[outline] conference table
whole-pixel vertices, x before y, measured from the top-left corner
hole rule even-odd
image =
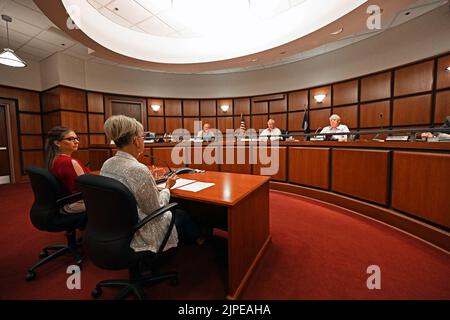
[[[211,219],[203,219],[211,221],[220,221],[223,217],[225,221],[221,227],[226,230],[227,246],[227,286],[226,299],[233,300],[238,298],[268,246],[271,240],[269,225],[269,185],[270,177],[253,175],[210,171],[199,173],[186,173],[178,176],[180,178],[215,184],[207,188],[196,192],[176,189],[171,189],[171,198],[180,204],[191,213],[198,215],[211,216]],[[98,170],[93,172],[98,175]]]

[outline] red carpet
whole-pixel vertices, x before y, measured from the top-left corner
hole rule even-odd
[[[276,192],[271,192],[271,225],[272,243],[242,295],[243,299],[444,299],[450,299],[450,259],[449,255],[416,239],[383,225],[343,210],[330,207],[315,202]],[[72,261],[68,258],[60,258],[38,270],[36,279],[28,283],[24,281],[27,268],[37,261],[37,256],[41,248],[49,244],[64,243],[64,235],[45,233],[36,230],[29,221],[29,212],[33,199],[30,184],[0,185],[0,223],[2,227],[0,246],[1,253],[0,258],[0,299],[90,299],[90,292],[97,281],[108,278],[126,277],[127,271],[107,271],[96,268],[86,258],[81,275],[82,290],[68,290],[66,286],[66,266]],[[201,246],[187,246],[176,251],[167,269],[180,271],[180,283],[176,288],[164,283],[145,290],[149,299],[223,299],[225,292],[225,266],[224,243],[219,242]],[[381,290],[369,290],[366,286],[367,275],[366,270],[369,265],[378,265],[381,269]],[[105,289],[102,298],[111,298],[117,292]]]

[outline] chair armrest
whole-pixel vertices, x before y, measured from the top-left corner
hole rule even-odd
[[[173,208],[179,205],[177,204],[179,203],[171,203],[167,205],[156,210],[146,217],[137,223],[134,228],[133,233],[134,233],[144,226],[145,224],[164,213],[164,212],[168,211]]]
[[[72,203],[78,201],[82,199],[82,193],[80,192],[76,192],[78,193],[74,193],[59,199],[56,202],[57,206],[62,206],[66,204]]]
[[[134,233],[144,226],[145,224],[164,213],[165,212],[179,205],[177,204],[179,203],[171,203],[167,205],[154,211],[153,213],[142,220],[136,225],[134,229]],[[170,223],[163,240],[161,243],[160,247],[158,249],[157,254],[161,253],[165,247],[174,226],[175,218],[175,214],[176,213],[172,212],[172,217]]]

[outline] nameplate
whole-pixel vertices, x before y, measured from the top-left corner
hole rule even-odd
[[[408,141],[409,137],[410,136],[388,136],[387,138],[386,136],[386,141]]]

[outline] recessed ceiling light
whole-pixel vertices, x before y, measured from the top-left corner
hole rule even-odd
[[[339,29],[335,31],[330,33],[332,35],[336,35],[342,33],[344,29],[342,27],[340,28]]]
[[[253,59],[251,59],[251,62],[255,62],[259,60],[256,58]]]
[[[450,72],[450,67],[449,65],[446,69],[446,71]]]
[[[119,11],[119,8],[117,7],[114,8],[115,11]]]

